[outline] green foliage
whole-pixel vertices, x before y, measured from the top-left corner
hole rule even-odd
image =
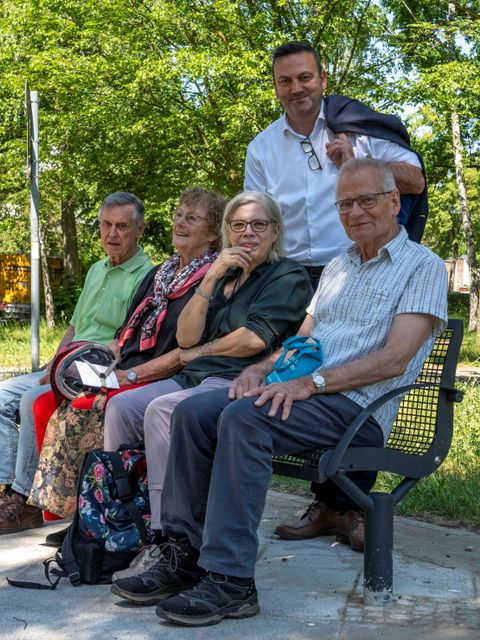
[[[452,150],[450,114],[453,107],[459,112],[465,149],[465,176],[475,236],[480,233],[480,78],[478,71],[480,47],[480,8],[478,0],[456,3],[456,20],[448,20],[448,3],[434,3],[423,0],[297,0],[267,3],[256,0],[178,0],[4,0],[0,5],[0,227],[4,251],[27,252],[29,240],[29,203],[25,156],[26,124],[24,105],[25,79],[40,95],[41,217],[44,225],[47,254],[62,255],[61,212],[63,202],[74,201],[81,262],[85,269],[103,254],[97,238],[96,210],[106,194],[115,190],[130,190],[144,199],[147,211],[145,245],[156,260],[170,253],[170,215],[180,191],[190,184],[203,184],[231,196],[242,188],[244,158],[248,142],[281,112],[272,90],[270,56],[275,46],[289,39],[308,39],[319,49],[328,72],[329,91],[352,95],[384,110],[401,114],[405,104],[416,108],[408,123],[415,145],[424,155],[429,180],[430,216],[423,241],[445,258],[466,253],[467,248],[463,235]]]
[[[61,202],[73,197],[77,214],[82,262],[88,262],[83,253],[95,237],[92,224],[98,205],[107,193],[119,189],[132,191],[144,199],[148,211],[146,241],[159,255],[170,251],[170,214],[180,190],[191,184],[203,184],[231,196],[242,187],[246,144],[281,112],[271,87],[270,54],[275,46],[289,39],[308,39],[320,48],[329,72],[331,90],[363,97],[379,97],[379,68],[386,74],[393,64],[387,52],[376,44],[384,35],[385,18],[380,8],[367,0],[310,1],[266,3],[255,0],[198,0],[194,2],[163,0],[4,0],[0,7],[0,96],[6,108],[0,114],[0,196],[6,201],[27,207],[24,152],[25,126],[23,95],[25,78],[40,95],[40,138],[42,210],[50,250],[59,248]]]
[[[447,2],[434,3],[421,0],[383,0],[382,5],[390,11],[391,31],[390,46],[398,52],[402,76],[391,83],[390,91],[402,102],[417,105],[417,110],[410,122],[415,132],[415,144],[423,154],[429,180],[430,211],[424,241],[444,258],[465,254],[467,249],[463,234],[452,144],[452,112],[458,113],[464,150],[465,180],[473,228],[473,245],[480,232],[480,203],[478,186],[480,179],[479,149],[480,77],[478,72],[480,47],[480,5],[478,0],[466,0],[461,3],[453,2],[454,12]]]
[[[60,319],[61,325],[66,325],[72,316],[78,299],[83,286],[83,282],[78,282],[71,279],[66,279],[59,285],[52,288],[52,292],[56,317],[56,324]]]
[[[460,318],[465,322],[463,323],[468,323],[469,313],[469,299],[467,295],[461,293],[453,292],[448,294],[448,311],[449,317],[456,318]]]

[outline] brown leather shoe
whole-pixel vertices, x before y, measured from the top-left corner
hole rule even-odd
[[[43,519],[41,509],[26,504],[24,497],[14,493],[15,494],[5,496],[0,505],[0,535],[19,532],[27,529],[36,528],[43,526]]]
[[[339,514],[328,507],[325,503],[318,501],[312,502],[296,524],[289,524],[283,523],[277,526],[275,530],[275,534],[284,539],[296,540],[299,539],[305,539],[334,533],[338,516]]]
[[[336,533],[336,540],[349,545],[355,551],[360,552],[364,552],[365,526],[365,518],[364,513],[356,510],[349,510],[343,514],[339,514],[337,522]]]

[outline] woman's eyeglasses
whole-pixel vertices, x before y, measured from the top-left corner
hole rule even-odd
[[[180,211],[176,211],[171,219],[174,223],[179,221],[182,217],[187,225],[193,225],[198,224],[202,221],[208,220],[208,218],[194,214],[189,213],[185,214]]]
[[[266,230],[270,224],[276,224],[276,222],[267,220],[262,220],[258,219],[247,222],[242,220],[232,220],[228,222],[230,229],[234,232],[243,232],[249,225],[254,232],[262,233],[266,231]]]

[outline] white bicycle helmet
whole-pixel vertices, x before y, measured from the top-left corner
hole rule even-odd
[[[115,356],[110,348],[100,343],[79,341],[70,343],[59,353],[55,357],[50,372],[50,382],[54,393],[64,399],[72,400],[82,391],[93,388],[85,385],[83,383],[75,363],[79,361],[89,363],[103,381],[115,367],[117,363]],[[102,365],[107,367],[106,371],[102,372],[99,370],[95,369],[95,365]]]

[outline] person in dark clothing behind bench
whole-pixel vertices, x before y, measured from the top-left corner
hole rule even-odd
[[[350,158],[372,157],[386,162],[393,172],[400,194],[425,194],[425,184],[420,161],[408,145],[408,134],[400,121],[393,116],[377,113],[361,103],[342,96],[323,97],[328,81],[317,52],[309,43],[289,42],[274,50],[272,65],[275,92],[286,113],[267,127],[248,146],[245,167],[245,188],[267,192],[279,202],[284,217],[286,254],[302,264],[310,275],[312,286],[316,289],[324,265],[345,250],[351,243],[339,219],[335,206],[335,187],[340,167]],[[317,497],[297,523],[279,525],[275,531],[279,536],[289,539],[311,538],[331,531],[332,519],[325,519],[319,496],[319,485],[314,483],[311,490]],[[416,231],[410,239],[420,241],[419,227],[425,222],[424,197],[411,215],[421,213],[411,222]],[[355,524],[355,549],[363,548],[363,518],[359,517]],[[420,197],[409,195],[405,203],[406,210]],[[407,212],[403,219],[399,214],[399,223],[405,223]]]

